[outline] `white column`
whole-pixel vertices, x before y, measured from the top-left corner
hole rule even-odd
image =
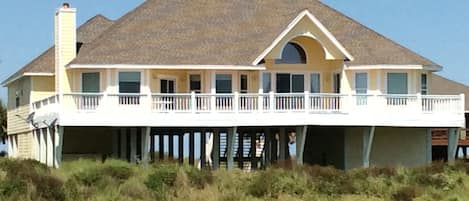
[[[135,128],[131,128],[130,131],[130,161],[131,163],[135,163],[136,162],[136,158],[137,152],[136,153],[137,147],[137,129]]]
[[[62,161],[62,153],[63,141],[64,127],[62,126],[56,126],[54,130],[55,130],[55,133],[52,133],[55,135],[54,140],[54,145],[55,143],[54,149],[55,147],[54,167],[56,168],[59,168]]]
[[[216,97],[214,96],[216,93],[216,75],[215,71],[211,70],[213,71],[210,71],[211,82],[210,87],[211,85],[210,90],[211,95],[212,93],[211,102],[211,109],[213,113],[215,110],[216,105],[215,100],[216,102]]]
[[[373,139],[374,138],[375,128],[373,125],[372,127],[368,127],[364,128],[363,133],[363,158],[362,156],[363,162],[363,167],[368,168],[370,165],[370,157]]]
[[[141,142],[142,152],[141,150],[142,156],[142,161],[144,165],[147,165],[149,160],[150,141],[150,139],[151,127],[147,127],[143,130],[145,131],[141,133],[142,137],[141,136],[142,144]]]
[[[127,160],[127,135],[126,130],[125,128],[121,128],[120,131],[121,142],[120,146],[121,146],[120,152],[121,150],[120,157],[123,160]]]
[[[297,164],[299,165],[303,165],[303,161],[304,149],[305,142],[307,130],[307,126],[302,126],[304,127],[297,127],[296,130],[296,156]]]
[[[213,139],[212,146],[212,160],[214,170],[219,168],[220,148],[220,130],[216,129],[211,133],[213,137],[211,138]]]
[[[39,135],[39,131],[38,129],[34,129],[33,132],[34,151],[34,159],[38,161],[40,160],[40,152]]]
[[[459,133],[457,128],[452,128],[448,129],[448,151],[447,149],[448,157],[448,164],[450,165],[454,165],[455,163],[455,159],[458,145],[459,137]]]
[[[47,156],[47,160],[46,164],[50,167],[53,167],[54,163],[54,155],[53,157],[54,149],[54,143],[52,138],[53,138],[54,133],[52,131],[54,130],[50,128],[47,128],[46,138],[47,142],[47,152],[46,150]]]
[[[47,162],[47,148],[46,150],[47,143],[46,145],[47,132],[43,132],[46,130],[44,129],[40,129],[40,161],[41,163],[46,164]]]
[[[233,151],[235,139],[235,135],[237,132],[237,127],[233,127],[233,128],[228,129],[227,138],[227,169],[229,170],[233,169],[234,163],[234,151]]]
[[[12,135],[8,135],[10,136],[7,136],[7,140],[8,152],[8,157],[11,158],[13,157],[13,151],[12,144],[13,146],[12,139]]]

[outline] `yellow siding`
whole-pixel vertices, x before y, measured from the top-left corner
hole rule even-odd
[[[32,158],[33,156],[33,136],[31,131],[24,133],[22,133],[17,135],[18,145],[18,157],[21,158]]]
[[[32,82],[31,101],[32,102],[40,100],[54,95],[55,93],[55,77],[53,76],[35,76],[31,77]]]
[[[59,13],[56,17],[56,55],[61,55],[56,58],[56,73],[57,71],[56,85],[59,86],[60,85],[62,92],[71,92],[73,88],[72,89],[71,83],[73,83],[74,72],[68,73],[65,65],[75,58],[76,52],[76,19],[74,11],[65,11],[65,12],[60,9]]]
[[[30,126],[25,120],[30,113],[30,101],[31,81],[31,77],[24,77],[8,85],[8,105],[7,116],[8,126],[7,130],[8,134],[15,134],[30,131]],[[20,99],[20,103],[18,108],[16,108],[16,101],[15,101],[17,92]]]

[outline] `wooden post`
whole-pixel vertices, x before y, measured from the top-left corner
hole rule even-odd
[[[370,157],[373,140],[375,131],[375,127],[373,125],[372,127],[368,127],[364,128],[363,133],[363,167],[368,168],[370,165]]]
[[[257,155],[257,141],[256,143],[257,138],[257,134],[258,133],[254,132],[250,134],[251,140],[251,146],[250,144],[251,152],[251,169],[257,169],[257,165],[258,163],[256,153]]]
[[[449,165],[454,165],[455,163],[455,159],[457,152],[456,154],[459,138],[459,133],[457,128],[451,128],[449,129],[448,130],[448,154],[447,156]]]
[[[127,150],[127,137],[126,130],[125,128],[121,128],[120,131],[120,158],[123,160],[127,160],[126,156]]]
[[[119,135],[118,130],[113,128],[112,131],[112,157],[114,158],[118,158],[119,152]]]
[[[297,165],[303,165],[304,161],[303,163],[304,148],[307,131],[308,126],[304,126],[302,127],[297,127],[296,130],[296,149]]]
[[[279,142],[277,138],[277,131],[271,130],[271,163],[274,162],[276,163],[278,159],[278,152]]]
[[[130,162],[132,163],[136,163],[137,149],[137,129],[135,128],[131,128],[130,131]]]
[[[213,169],[217,170],[218,168],[219,170],[220,152],[220,131],[219,129],[215,129],[212,134],[213,136],[213,142],[212,155]]]
[[[239,132],[238,135],[238,167],[241,169],[245,168],[244,167],[244,161],[243,157],[244,153],[243,154],[244,150],[244,146],[243,148],[244,142],[243,137],[244,133],[243,132]]]
[[[162,161],[164,160],[164,135],[160,133],[159,136],[159,160]]]
[[[150,158],[151,162],[154,162],[155,160],[155,136],[150,130]]]
[[[178,155],[179,163],[182,164],[184,163],[184,133],[180,133],[178,136]]]
[[[233,151],[234,145],[235,135],[237,131],[237,127],[233,127],[228,130],[227,137],[227,168],[228,170],[232,170],[234,165],[234,149]]]
[[[271,131],[270,129],[265,129],[267,130],[264,130],[265,139],[264,150],[264,166],[266,167],[271,165],[271,161],[272,157],[271,158],[272,151],[272,147],[271,149],[272,144],[272,140]]]
[[[200,134],[200,168],[203,169],[205,168],[206,156],[206,130],[202,130],[202,132]]]
[[[194,165],[195,157],[195,139],[194,132],[192,129],[189,134],[189,163],[190,165]]]
[[[169,160],[173,160],[174,158],[174,135],[171,133],[169,133],[168,138],[168,156]]]
[[[286,152],[287,146],[287,134],[285,130],[285,128],[280,128],[279,137],[279,160],[282,161],[286,160],[287,158]]]

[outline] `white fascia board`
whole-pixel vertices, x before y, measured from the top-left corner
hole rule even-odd
[[[1,83],[3,87],[5,87],[11,83],[17,80],[27,76],[53,76],[56,74],[52,73],[25,73],[21,74],[9,80],[5,80],[5,81]]]
[[[382,65],[364,65],[348,66],[344,69],[347,70],[371,70],[375,69],[380,70],[421,70],[436,71],[441,71],[443,67],[439,66],[433,66],[413,65],[394,65],[384,64]]]
[[[322,24],[318,19],[307,10],[304,10],[288,25],[286,29],[284,29],[278,37],[252,62],[252,65],[256,65],[276,46],[277,46],[280,41],[298,24],[303,17],[308,17],[326,36],[341,52],[348,60],[353,61],[354,59],[353,57],[339,42]]]
[[[68,66],[68,68],[79,69],[164,69],[169,70],[167,69],[182,70],[266,70],[265,66],[252,66],[230,65],[141,65],[119,64],[112,64],[108,65],[98,64],[85,64],[87,65],[79,64],[72,64]]]

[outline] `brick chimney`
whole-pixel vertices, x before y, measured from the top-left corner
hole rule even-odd
[[[70,83],[71,79],[71,75],[68,75],[65,66],[73,60],[76,56],[76,9],[70,7],[70,4],[64,3],[62,7],[57,9],[55,16],[55,70],[56,74],[55,78],[56,92],[62,93],[71,92],[71,88]]]

